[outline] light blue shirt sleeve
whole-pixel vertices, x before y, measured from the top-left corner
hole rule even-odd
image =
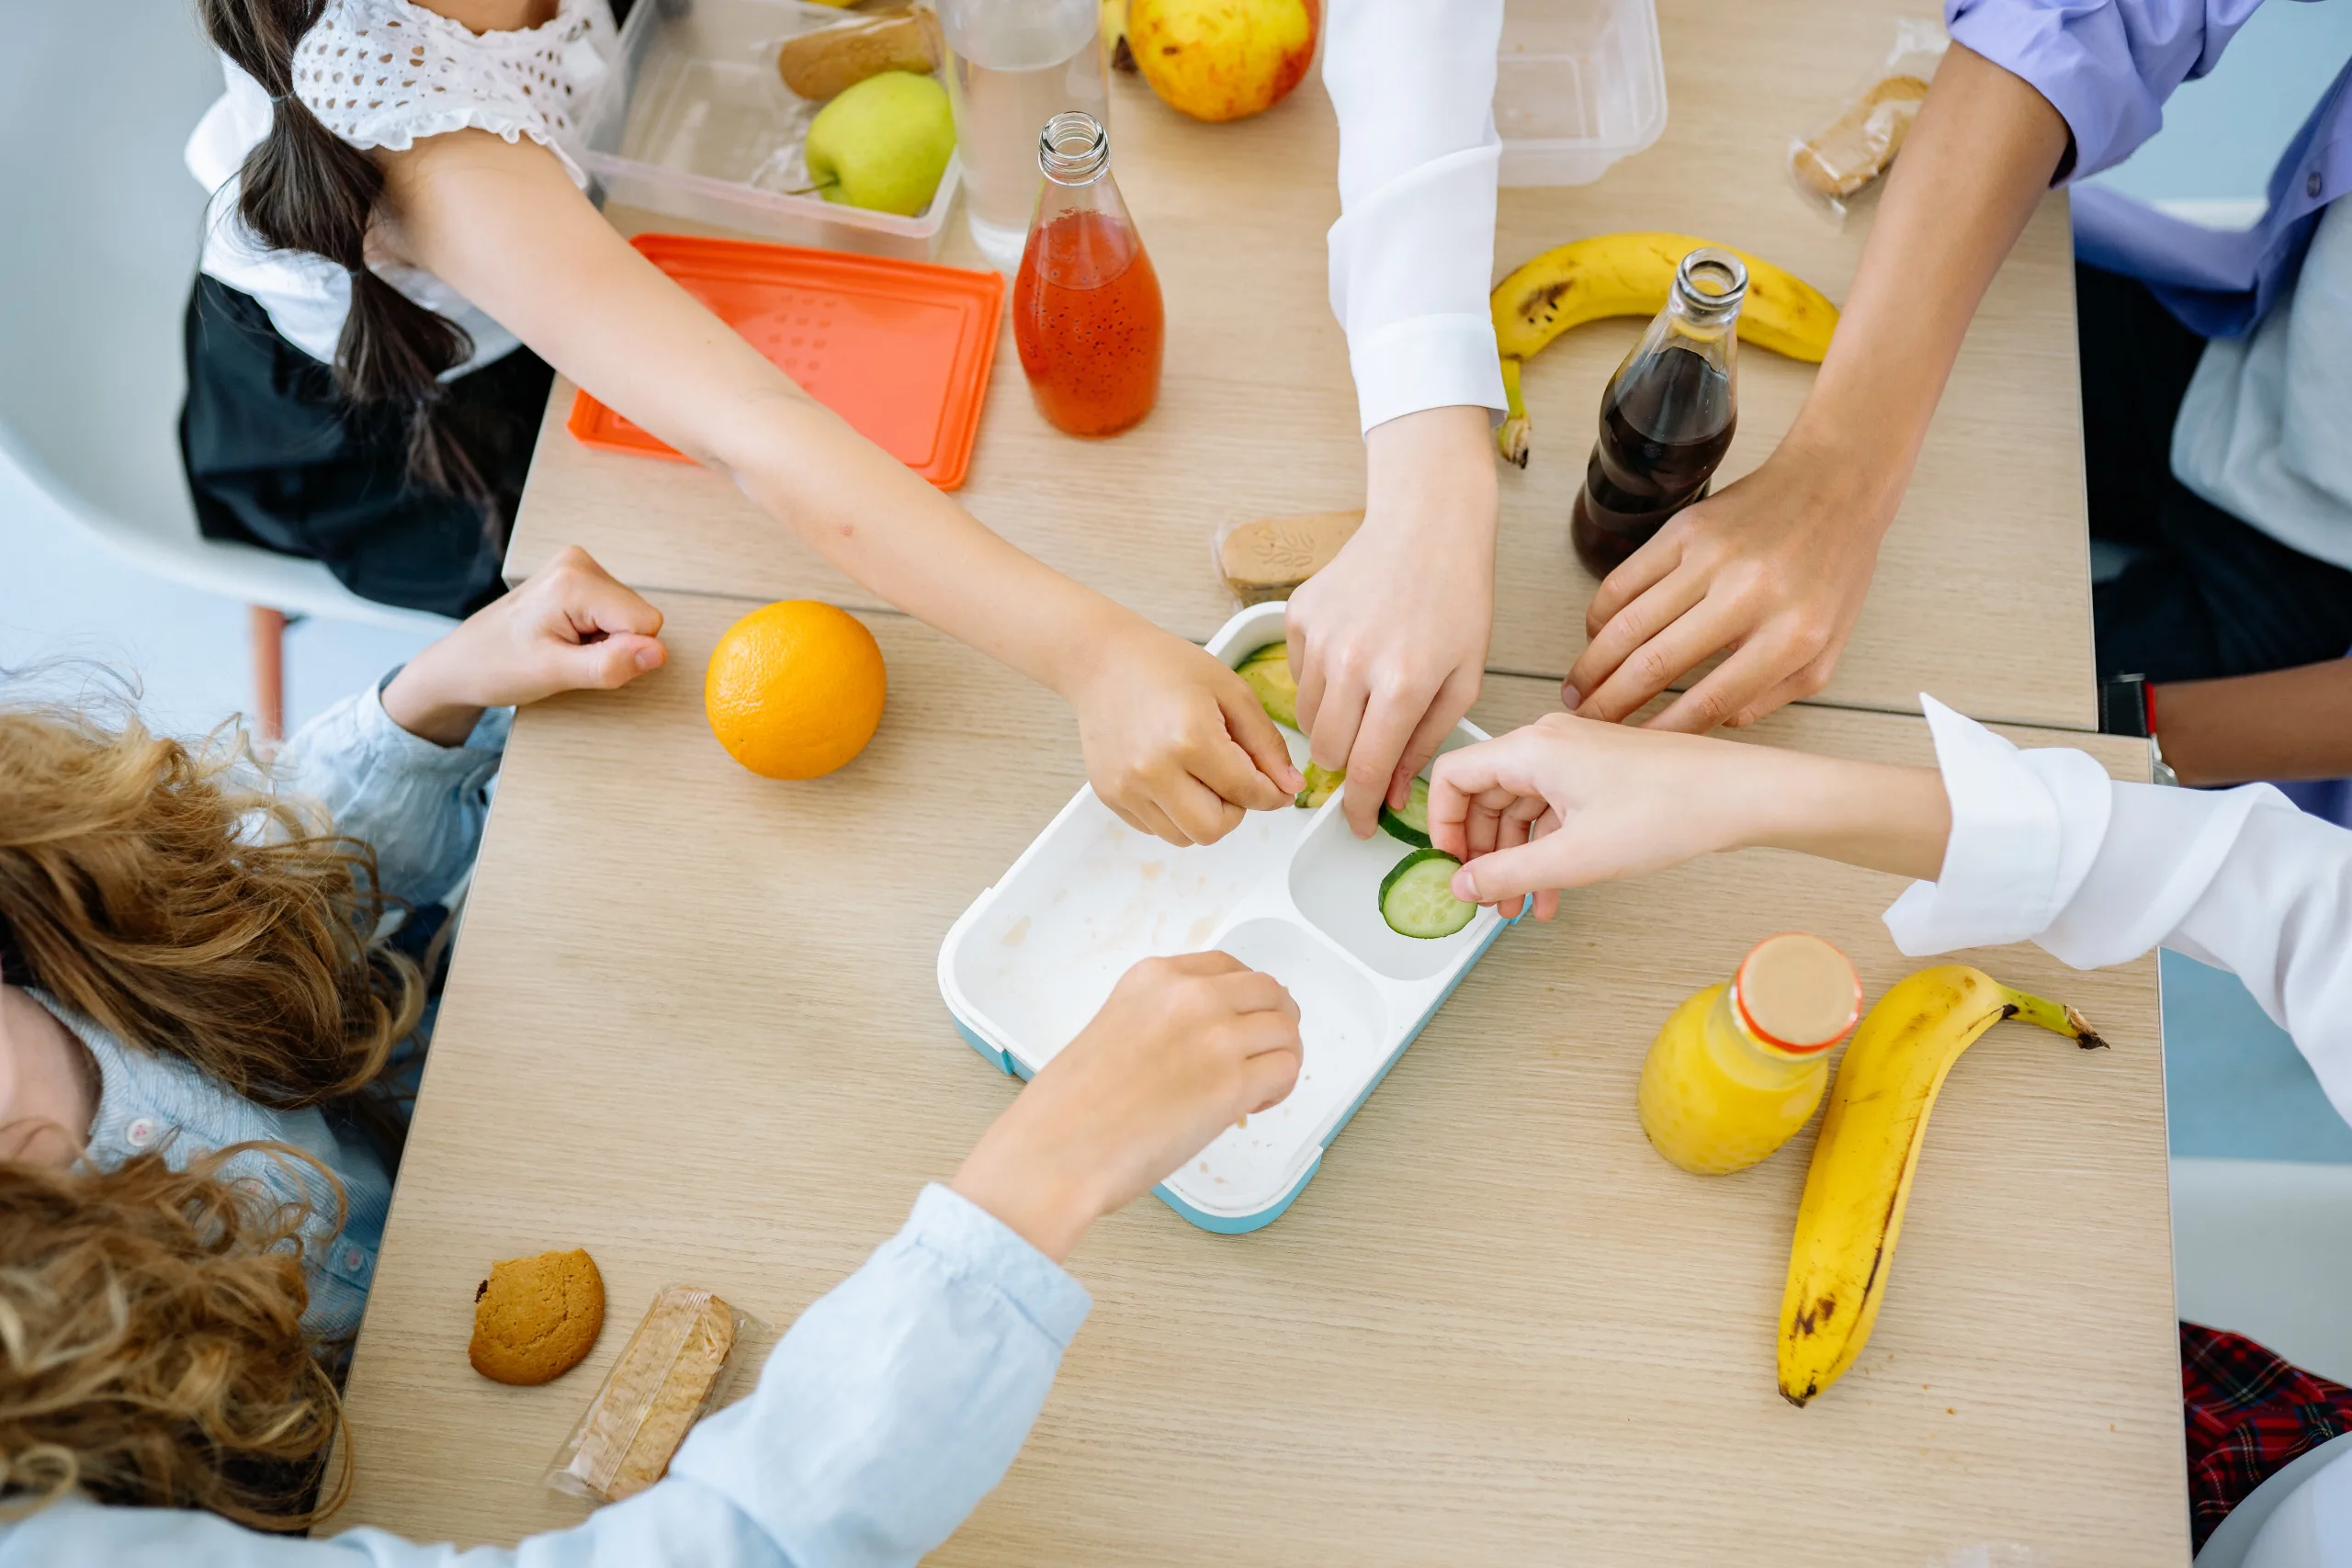
[[[309,1540],[261,1535],[204,1513],[62,1503],[0,1530],[0,1568],[107,1563],[113,1568],[872,1568],[912,1564],[948,1536],[1005,1473],[1042,1406],[1065,1349],[1091,1304],[1079,1283],[995,1218],[941,1186],[922,1192],[907,1224],[854,1275],[808,1309],[775,1349],[752,1395],[700,1424],[662,1483],[628,1501],[602,1508],[574,1529],[530,1538],[513,1549],[417,1545],[374,1528]]]
[[[410,733],[387,716],[379,694],[397,669],[366,690],[345,699],[308,723],[283,745],[272,771],[280,792],[317,801],[331,815],[335,831],[365,840],[374,848],[383,892],[413,906],[438,902],[459,882],[474,861],[512,721],[512,709],[489,709],[463,745],[446,748]]]
[[[2077,179],[2119,163],[2161,127],[2163,105],[2182,82],[2205,75],[2261,0],[1945,0],[1946,23],[1953,39],[2027,81],[2063,116],[2073,136],[2072,161],[2062,176]]]

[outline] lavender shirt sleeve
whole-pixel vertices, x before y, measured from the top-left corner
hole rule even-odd
[[[1946,0],[1946,24],[1954,40],[2029,82],[2064,118],[2074,140],[2059,178],[2080,178],[2119,163],[2161,127],[2163,105],[2182,82],[2204,75],[2262,0]]]

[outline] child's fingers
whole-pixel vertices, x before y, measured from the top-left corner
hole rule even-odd
[[[1646,722],[1645,728],[1704,735],[1755,705],[1766,691],[1780,685],[1781,673],[1792,661],[1786,638],[1769,635],[1748,641],[1701,682],[1674,699],[1666,709]]]
[[[1218,976],[1216,982],[1221,999],[1237,1013],[1269,1012],[1288,1020],[1295,1028],[1298,1014],[1297,1005],[1285,987],[1269,974],[1242,967]]]
[[[1431,767],[1429,811],[1432,842],[1464,860],[1483,848],[1467,835],[1472,818],[1481,812],[1497,813],[1510,799],[1541,794],[1531,785],[1526,756],[1539,741],[1529,728],[1446,753]]]
[[[1498,814],[1490,851],[1520,849],[1530,841],[1536,819],[1551,816],[1547,806],[1540,797],[1518,796],[1507,803]],[[1498,905],[1498,911],[1507,918],[1517,918],[1521,911],[1524,899],[1515,897]]]
[[[1287,1098],[1295,1086],[1304,1056],[1295,1028],[1286,1038],[1248,1056],[1243,1064],[1244,1103],[1250,1106],[1252,1114],[1271,1109]]]
[[[1503,849],[1464,864],[1453,875],[1451,887],[1454,897],[1465,902],[1494,905],[1546,889],[1575,885],[1575,845],[1568,834],[1555,833],[1515,848]]]
[[[1347,761],[1348,778],[1343,789],[1343,811],[1357,838],[1369,838],[1377,826],[1379,808],[1388,799],[1397,764],[1428,709],[1397,688],[1376,694],[1368,704]]]
[[[1295,619],[1290,622],[1285,644],[1286,657],[1297,691],[1295,705],[1298,727],[1303,733],[1312,736],[1324,690],[1323,671],[1313,660],[1307,626]]]
[[[1157,793],[1157,805],[1185,838],[1186,844],[1209,844],[1219,840],[1243,819],[1247,809],[1227,800],[1220,790],[1197,776],[1186,773]],[[1267,782],[1251,768],[1249,773],[1261,784]]]
[[[570,546],[553,562],[548,571],[559,604],[578,635],[630,633],[647,637],[658,635],[665,620],[661,611],[637,592],[611,576],[583,550]]]
[[[1121,814],[1130,824],[1166,844],[1172,844],[1178,849],[1190,849],[1193,843],[1179,827],[1166,817],[1168,813],[1146,799],[1140,799]]]
[[[1304,784],[1304,780],[1290,760],[1287,746],[1279,729],[1246,685],[1237,681],[1219,683],[1216,700],[1233,747],[1211,746],[1210,772],[1201,774],[1225,798],[1250,809],[1273,809],[1284,805]],[[1215,754],[1231,751],[1244,766],[1237,773],[1229,766],[1230,759]]]
[[[1445,681],[1411,734],[1393,772],[1386,802],[1400,808],[1408,797],[1411,781],[1429,764],[1448,734],[1475,700],[1479,678],[1476,672],[1466,675],[1458,672]]]
[[[1339,678],[1327,684],[1310,719],[1302,707],[1301,721],[1308,726],[1311,761],[1329,771],[1343,770],[1357,743],[1358,732],[1364,720],[1368,694],[1365,688],[1342,672]]]
[[[558,648],[554,656],[560,676],[569,689],[616,689],[666,661],[666,648],[653,637],[622,633],[597,641]]]

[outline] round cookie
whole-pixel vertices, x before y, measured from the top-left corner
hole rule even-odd
[[[575,1249],[493,1263],[490,1277],[476,1291],[475,1323],[468,1358],[475,1371],[492,1381],[514,1385],[535,1385],[549,1382],[580,1362],[594,1347],[605,1317],[605,1292],[599,1270],[586,1251]]]

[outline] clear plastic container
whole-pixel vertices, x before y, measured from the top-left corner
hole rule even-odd
[[[788,243],[923,260],[938,255],[960,182],[960,164],[952,157],[928,209],[912,218],[854,208],[792,192],[809,184],[800,152],[807,128],[818,107],[785,87],[775,61],[786,39],[843,19],[841,10],[788,0],[639,0],[621,31],[619,62],[582,117],[580,160],[595,183],[597,198]]]
[[[1615,163],[1655,143],[1667,124],[1667,92],[1654,0],[1508,0],[1501,37],[1495,101],[1496,121],[1502,143],[1498,181],[1505,186],[1583,185],[1596,181]]]

